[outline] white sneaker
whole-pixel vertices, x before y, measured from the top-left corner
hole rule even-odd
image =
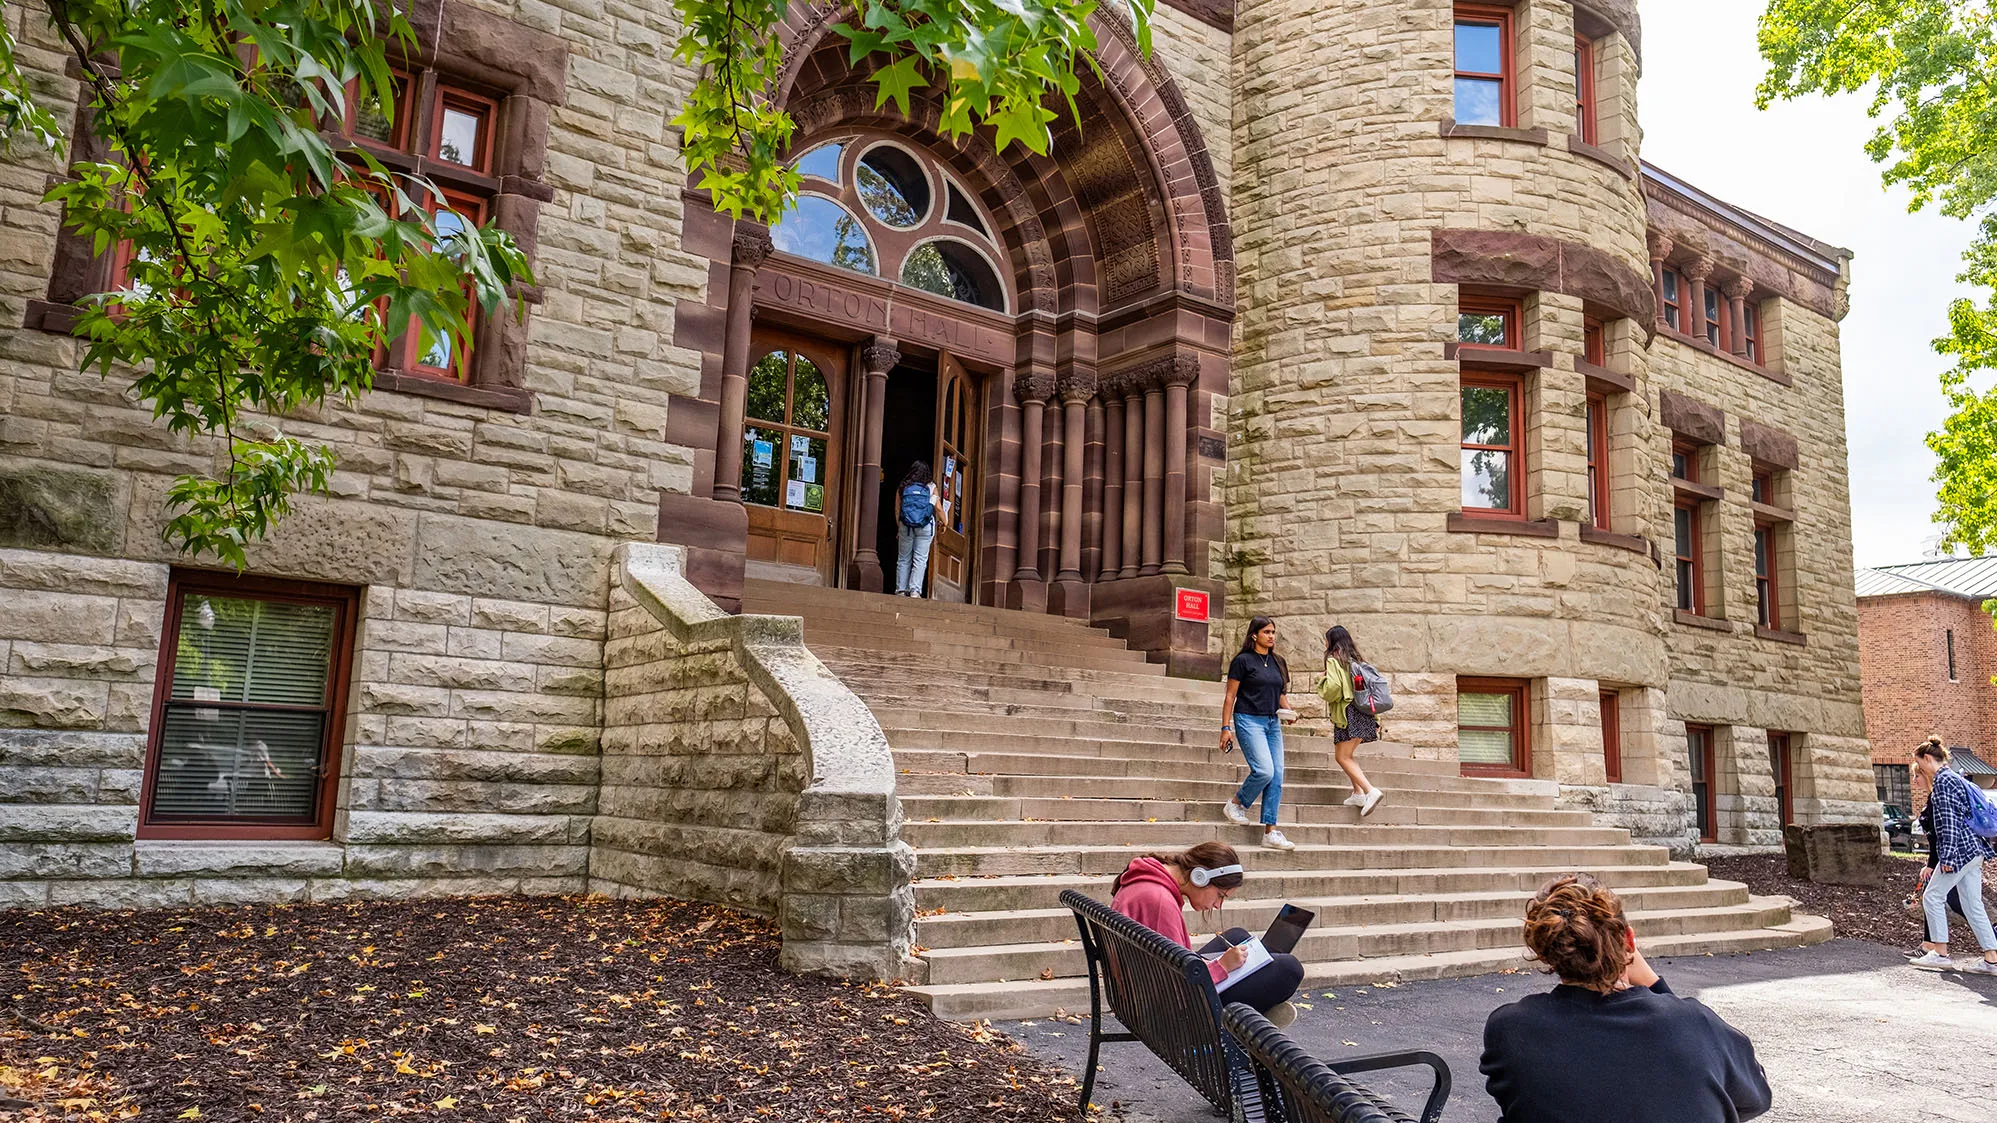
[[[1997,963],[1993,963],[1987,960],[1978,959],[1959,969],[1965,973],[1973,973],[1997,975]]]
[[[1285,1001],[1279,1003],[1264,1013],[1265,1018],[1275,1027],[1279,1029],[1286,1028],[1296,1020],[1297,1014],[1296,1008],[1291,1002]]]
[[[1360,805],[1360,813],[1361,817],[1369,815],[1381,800],[1385,794],[1384,790],[1376,787],[1365,794]]]
[[[1342,801],[1342,806],[1358,806],[1364,802],[1366,797],[1366,793],[1356,789]]]
[[[1262,845],[1267,848],[1282,850],[1295,850],[1295,844],[1289,840],[1278,830],[1272,830],[1264,834]]]
[[[1910,966],[1923,969],[1939,971],[1954,970],[1955,966],[1951,957],[1938,954],[1932,951],[1928,951],[1920,956],[1908,961]]]
[[[1248,812],[1234,801],[1231,797],[1224,805],[1223,812],[1227,820],[1238,825],[1250,825],[1252,821]]]

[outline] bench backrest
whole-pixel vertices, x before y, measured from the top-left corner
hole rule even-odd
[[[1129,1033],[1140,1040],[1214,1106],[1232,1114],[1256,1099],[1246,1056],[1222,1028],[1220,1003],[1205,961],[1196,954],[1101,903],[1070,889],[1059,898],[1075,914],[1091,972],[1101,980],[1108,1006]]]
[[[1341,1076],[1308,1053],[1252,1008],[1235,1002],[1223,1010],[1224,1026],[1250,1057],[1269,1123],[1406,1123],[1408,1116],[1383,1105],[1371,1093]]]

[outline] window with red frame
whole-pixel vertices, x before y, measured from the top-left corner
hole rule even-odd
[[[1458,680],[1459,765],[1462,772],[1468,774],[1530,776],[1529,681],[1520,679],[1463,677]]]
[[[1776,574],[1776,527],[1772,524],[1756,525],[1754,536],[1754,568],[1759,624],[1766,629],[1779,630],[1782,626],[1779,604],[1779,589]]]
[[[1748,301],[1743,306],[1743,337],[1745,357],[1750,361],[1759,364],[1763,361],[1762,356],[1759,307],[1758,302]]]
[[[1691,782],[1696,830],[1700,841],[1709,842],[1716,840],[1716,820],[1713,783],[1716,770],[1714,738],[1714,729],[1709,726],[1687,724],[1686,731],[1689,769]]]
[[[1591,317],[1584,320],[1584,360],[1597,366],[1606,366],[1606,340],[1604,323]]]
[[[1525,469],[1522,452],[1522,380],[1516,376],[1478,372],[1463,374],[1461,385],[1462,435],[1461,494],[1465,514],[1523,516],[1522,492]]]
[[[1578,34],[1575,38],[1575,63],[1577,106],[1577,134],[1581,142],[1592,145],[1597,143],[1596,81],[1593,42]]]
[[[1521,349],[1520,328],[1520,307],[1516,300],[1463,294],[1459,299],[1458,342],[1463,344],[1517,350]]]
[[[1680,441],[1673,444],[1671,455],[1671,478],[1694,483],[1698,482],[1698,447],[1687,442]]]
[[[1674,565],[1676,608],[1697,615],[1703,615],[1704,596],[1701,527],[1702,509],[1698,502],[1682,497],[1673,505],[1673,520]]]
[[[140,838],[326,838],[330,832],[358,603],[358,590],[309,583],[176,570],[170,576],[158,675],[140,797]]]
[[[1750,496],[1753,502],[1773,505],[1774,499],[1773,472],[1756,468],[1751,475]]]
[[[1618,691],[1604,690],[1599,693],[1600,713],[1606,780],[1611,783],[1620,783],[1622,779],[1620,752],[1620,695]]]
[[[393,105],[362,94],[357,82],[349,86],[346,115],[340,130],[344,138],[364,147],[392,171],[427,178],[437,190],[424,190],[411,181],[405,185],[412,202],[431,215],[439,236],[448,239],[485,224],[497,185],[489,178],[498,112],[497,101],[447,81],[434,71],[395,74]],[[380,362],[386,368],[449,381],[464,381],[470,371],[448,336],[437,335],[413,320],[404,336],[385,349]],[[474,307],[468,344],[475,346],[481,332],[480,317]]]
[[[1727,313],[1728,303],[1718,285],[1709,281],[1703,290],[1704,303],[1702,333],[1709,343],[1723,351],[1730,350],[1731,334]]]
[[[1462,125],[1509,126],[1514,123],[1511,9],[1457,4],[1454,19],[1454,120]]]
[[[1665,325],[1673,329],[1680,329],[1684,319],[1683,308],[1684,304],[1682,280],[1675,269],[1660,265],[1658,277],[1658,298]]]
[[[1782,827],[1795,823],[1793,807],[1793,769],[1790,734],[1780,732],[1768,732],[1767,737],[1772,775],[1775,781],[1775,796]]]
[[[1587,397],[1587,458],[1588,496],[1591,525],[1606,531],[1610,526],[1611,491],[1609,485],[1608,446],[1608,405],[1606,395],[1591,392]]]

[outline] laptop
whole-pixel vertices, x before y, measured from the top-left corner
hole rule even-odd
[[[1262,938],[1263,946],[1271,953],[1291,953],[1300,941],[1303,934],[1315,916],[1314,912],[1285,903]],[[1230,945],[1223,937],[1217,935],[1199,950],[1200,955],[1209,956],[1225,951]]]

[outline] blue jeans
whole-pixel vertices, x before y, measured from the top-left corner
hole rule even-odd
[[[1946,945],[1949,935],[1946,902],[1950,889],[1958,888],[1964,916],[1982,950],[1997,950],[1997,932],[1994,932],[1983,901],[1982,887],[1984,859],[1979,858],[1946,873],[1936,866],[1923,895],[1922,901],[1930,942]]]
[[[1283,741],[1280,718],[1273,716],[1249,715],[1237,712],[1234,716],[1235,738],[1251,771],[1235,796],[1236,803],[1245,809],[1252,808],[1257,797],[1262,799],[1261,822],[1266,826],[1276,826],[1283,781]]]
[[[930,522],[921,527],[912,528],[898,522],[898,559],[895,591],[917,597],[922,597],[932,543],[936,532],[936,523],[933,517]]]

